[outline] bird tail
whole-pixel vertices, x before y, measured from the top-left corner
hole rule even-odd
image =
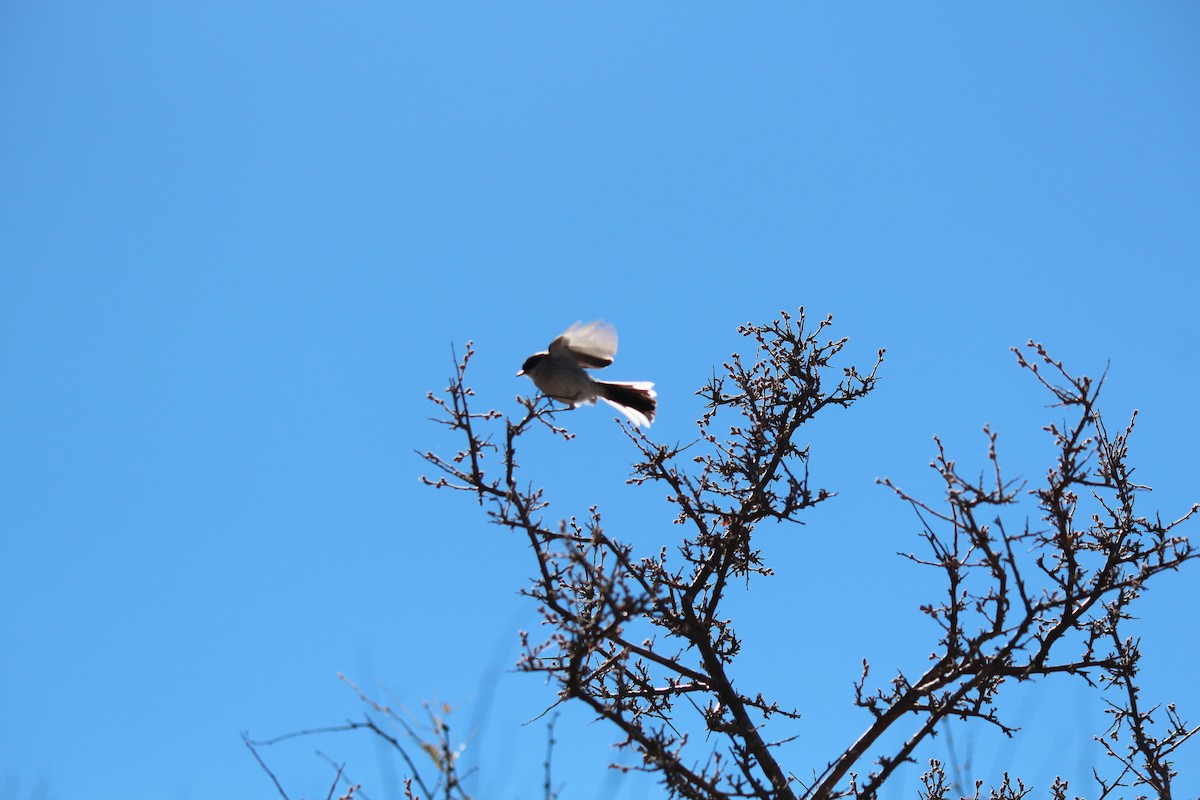
[[[655,391],[651,382],[605,382],[597,381],[598,396],[626,417],[635,425],[649,427],[654,418],[657,404]]]

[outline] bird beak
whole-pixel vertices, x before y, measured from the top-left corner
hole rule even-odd
[[[516,375],[518,377],[525,375],[525,371],[523,369],[517,372]]]

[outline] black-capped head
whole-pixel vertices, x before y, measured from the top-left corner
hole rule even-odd
[[[527,374],[533,370],[544,359],[548,356],[548,353],[538,353],[527,358],[524,363],[521,370],[517,375],[522,375]]]

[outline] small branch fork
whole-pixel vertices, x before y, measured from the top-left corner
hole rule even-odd
[[[274,746],[288,741],[327,734],[337,734],[355,731],[365,731],[382,740],[402,762],[409,777],[405,781],[405,797],[409,800],[472,800],[464,787],[464,780],[474,771],[460,772],[459,761],[466,748],[466,743],[455,744],[448,721],[452,709],[447,705],[424,704],[425,723],[410,722],[408,712],[396,709],[369,696],[358,686],[344,676],[338,677],[356,692],[360,700],[368,709],[361,720],[349,720],[343,724],[298,730],[268,739],[254,740],[243,734],[243,742],[272,781],[276,789],[285,800],[289,797],[280,782],[259,753],[259,748]],[[337,800],[350,800],[357,795],[369,800],[359,783],[350,782],[345,774],[345,766],[326,758],[337,769],[327,800],[331,800],[338,782],[347,784],[348,790]]]

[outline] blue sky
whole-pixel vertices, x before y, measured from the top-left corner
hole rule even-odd
[[[517,594],[531,568],[518,543],[488,525],[470,501],[420,487],[418,450],[451,446],[428,420],[425,392],[445,386],[452,344],[477,343],[473,379],[482,403],[513,411],[521,361],[573,321],[603,318],[617,325],[622,343],[613,377],[658,382],[662,440],[688,439],[700,406],[693,392],[739,344],[735,325],[803,305],[817,318],[831,312],[859,362],[888,348],[878,393],[812,430],[814,478],[842,494],[806,526],[763,534],[779,575],[730,602],[744,619],[743,679],[800,706],[798,772],[834,755],[867,724],[849,702],[863,656],[883,675],[921,663],[935,636],[915,608],[936,586],[894,555],[915,546],[916,519],[873,480],[883,475],[930,494],[934,433],[967,465],[984,456],[983,423],[998,428],[1005,467],[1036,479],[1050,450],[1039,427],[1056,417],[1006,349],[1036,337],[1080,372],[1110,371],[1104,405],[1115,421],[1140,408],[1134,456],[1165,517],[1200,499],[1196,310],[1200,246],[1200,6],[1188,3],[540,3],[10,2],[0,3],[0,639],[0,797],[17,798],[275,796],[238,739],[339,722],[360,709],[338,672],[413,709],[430,700],[453,704],[479,797],[539,797],[544,730],[530,721],[552,698],[538,679],[512,673],[517,630],[537,620]],[[656,492],[624,486],[634,451],[604,408],[571,414],[577,441],[533,443],[526,466],[565,517],[600,502],[612,527],[640,548],[656,550],[679,534]],[[1013,741],[956,733],[981,779],[1010,768],[1043,782],[1056,771],[1087,775],[1094,758],[1082,745],[1104,722],[1094,699],[1066,684],[1015,693],[1008,708],[1027,732]],[[1195,575],[1179,574],[1152,589],[1142,610],[1146,692],[1200,721]],[[264,751],[293,796],[325,796],[328,752],[375,798],[397,797],[396,773],[371,740],[344,735]],[[605,777],[612,733],[567,709],[556,759],[566,798],[658,796],[646,779]],[[1195,744],[1182,754],[1181,796],[1200,792]],[[889,796],[915,797],[912,769]]]

